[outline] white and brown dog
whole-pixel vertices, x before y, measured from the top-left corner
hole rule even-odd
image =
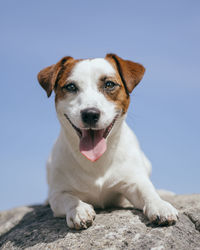
[[[42,87],[46,90],[48,97],[55,91],[55,104],[57,113],[61,126],[61,130],[47,163],[47,174],[49,189],[48,200],[55,216],[66,216],[67,225],[71,228],[80,229],[90,227],[95,217],[95,212],[93,208],[118,207],[127,205],[128,200],[136,208],[142,210],[149,220],[160,225],[166,224],[170,225],[177,221],[177,210],[167,202],[160,198],[150,180],[151,165],[140,148],[137,139],[124,120],[130,101],[130,94],[134,88],[141,80],[145,71],[144,67],[140,64],[123,59],[114,54],[107,54],[105,58],[101,58],[81,60],[76,60],[71,57],[64,57],[56,64],[48,67],[39,72],[38,79]]]

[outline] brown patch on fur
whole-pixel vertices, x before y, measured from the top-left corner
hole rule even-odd
[[[121,78],[123,84],[127,93],[127,95],[132,92],[132,91],[142,79],[145,71],[145,69],[142,64],[137,63],[127,60],[125,60],[114,54],[107,54],[105,58],[113,64],[113,61]]]
[[[47,95],[49,98],[53,90],[55,90],[56,96],[57,99],[57,95],[61,97],[64,93],[61,89],[61,87],[67,82],[65,82],[75,64],[79,60],[75,60],[71,57],[63,57],[59,62],[53,65],[47,67],[42,70],[38,73],[38,80],[40,84],[47,93]]]
[[[115,69],[116,70],[116,74],[115,79],[111,80],[112,81],[120,84],[120,87],[116,87],[114,91],[112,92],[106,92],[105,95],[108,99],[116,103],[117,107],[125,114],[127,111],[130,102],[129,93],[131,93],[135,86],[139,83],[142,78],[145,71],[145,68],[140,64],[131,61],[125,60],[121,58],[114,54],[107,54],[105,58],[108,62],[110,62]]]
[[[126,94],[126,92],[123,84],[117,70],[116,71],[116,75],[111,77],[107,76],[102,76],[98,85],[98,89],[103,93],[108,100],[114,102],[117,107],[118,110],[122,111],[122,114],[125,114],[127,111],[130,101],[129,95],[128,97]],[[113,89],[115,90],[107,90],[104,88],[105,84],[107,81],[111,81],[118,85]],[[113,66],[115,67],[114,64]]]
[[[59,101],[57,100],[61,100],[65,98],[67,98],[66,97],[68,93],[64,90],[63,91],[62,87],[67,84],[67,80],[69,77],[73,68],[74,68],[75,64],[81,60],[77,60],[73,59],[66,63],[60,72],[59,77],[58,77],[56,86],[55,91],[55,102]]]

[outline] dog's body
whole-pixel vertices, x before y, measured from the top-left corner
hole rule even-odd
[[[57,63],[41,71],[38,76],[38,80],[49,96],[54,88],[56,95],[55,99],[57,112],[61,125],[61,131],[47,163],[47,170],[49,189],[48,199],[55,216],[66,216],[68,227],[77,229],[86,228],[92,224],[95,214],[93,207],[98,208],[126,206],[129,202],[136,208],[143,210],[149,220],[161,224],[173,224],[177,219],[177,211],[168,203],[160,198],[149,179],[151,164],[141,150],[135,136],[124,120],[129,104],[129,94],[142,78],[144,71],[143,65],[124,60],[113,54],[108,54],[105,59],[77,60],[67,56]]]

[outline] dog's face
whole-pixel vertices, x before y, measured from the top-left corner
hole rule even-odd
[[[106,150],[106,141],[114,126],[116,121],[126,113],[130,102],[129,94],[142,78],[145,70],[142,65],[129,61],[124,60],[113,54],[108,54],[105,58],[101,58],[81,60],[76,60],[71,57],[65,57],[56,64],[48,67],[39,72],[38,79],[41,85],[46,91],[49,97],[52,91],[55,90],[55,98],[57,114],[63,126],[72,126],[80,139],[79,147],[82,154],[92,161],[96,161]]]

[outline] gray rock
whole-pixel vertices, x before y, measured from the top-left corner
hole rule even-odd
[[[148,222],[142,212],[135,209],[112,209],[101,211],[97,211],[97,215],[93,226],[86,230],[78,231],[68,229],[64,218],[57,218],[53,217],[51,210],[48,206],[37,205],[33,206],[16,208],[9,211],[0,212],[0,249],[38,249],[85,249],[130,249],[134,250],[139,249],[145,250],[146,249],[156,250],[169,249],[187,250],[200,249],[200,194],[189,195],[165,196],[165,199],[171,202],[179,211],[179,220],[175,225],[168,227],[156,227]]]

